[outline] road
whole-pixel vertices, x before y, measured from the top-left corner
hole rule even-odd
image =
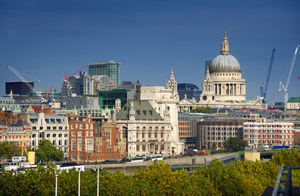
[[[94,168],[98,166],[99,166],[107,170],[108,172],[113,173],[117,171],[121,171],[121,172],[126,174],[127,175],[133,175],[140,167],[144,167],[151,166],[155,163],[152,161],[143,161],[145,162],[132,163],[112,164],[107,164],[89,165],[85,165],[86,169],[90,168]],[[198,165],[203,164],[206,162],[204,161],[209,162],[213,160],[214,159],[220,159],[218,158],[226,157],[232,155],[236,155],[239,153],[231,153],[227,154],[222,154],[208,155],[196,156],[180,158],[173,158],[164,160],[164,162],[172,166],[188,165],[192,165],[192,161],[195,157],[195,164]]]

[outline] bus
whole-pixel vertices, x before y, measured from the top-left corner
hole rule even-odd
[[[142,157],[136,157],[132,158],[127,158],[125,162],[128,163],[142,162],[144,161],[144,158]]]
[[[156,161],[163,160],[163,157],[160,155],[156,156],[148,156],[146,160],[149,161],[153,161],[158,160]]]

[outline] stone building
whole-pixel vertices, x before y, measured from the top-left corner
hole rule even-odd
[[[175,154],[174,148],[172,148],[170,138],[171,131],[172,131],[170,122],[165,121],[153,108],[149,102],[145,100],[132,100],[125,104],[120,111],[116,114],[117,122],[117,126],[121,133],[121,138],[126,138],[127,142],[127,156],[131,157],[142,156],[147,156],[155,154],[159,154],[167,156],[171,154]]]
[[[46,113],[40,112],[42,113],[34,114],[30,114],[29,113],[27,122],[28,122],[32,130],[32,150],[36,150],[37,149],[39,144],[43,139],[47,139],[48,140],[58,149],[63,151],[64,152],[64,156],[66,159],[68,155],[69,139],[69,129],[68,118],[64,116],[46,115],[44,114]]]
[[[197,142],[199,147],[204,148],[212,149],[213,147],[214,146],[218,148],[222,148],[223,146],[224,141],[225,141],[231,137],[237,138],[239,139],[243,139],[243,123],[246,121],[251,121],[251,120],[227,118],[223,118],[219,117],[221,118],[207,119],[202,120],[204,121],[198,122],[198,127]]]
[[[200,101],[195,104],[196,107],[203,106],[208,107],[206,106],[217,108],[227,107],[230,108],[244,108],[242,107],[251,108],[262,109],[266,108],[266,105],[262,104],[262,98],[258,96],[256,100],[248,101],[246,99],[246,80],[242,78],[242,74],[239,62],[234,56],[230,54],[229,48],[229,44],[227,36],[226,29],[221,48],[221,52],[218,56],[214,58],[210,65],[206,65],[206,72],[205,77],[202,83],[202,92],[200,96]],[[186,107],[188,104],[186,100],[182,100],[178,105],[182,108]]]
[[[289,113],[294,114],[298,114],[299,116],[300,112],[300,97],[292,97],[288,100],[286,108],[286,111]]]
[[[168,141],[170,141],[172,150],[175,154],[179,154],[183,153],[184,149],[184,143],[179,139],[178,118],[178,110],[179,96],[177,90],[177,83],[173,71],[172,67],[169,78],[165,87],[163,86],[141,86],[141,92],[140,99],[148,101],[156,112],[167,122],[171,123],[171,130]]]
[[[6,124],[1,121],[0,122],[0,142],[12,142],[21,147],[23,143],[24,144],[23,147],[30,148],[31,146],[31,136],[32,138],[31,128],[28,123],[27,123],[23,120],[18,120],[17,122],[13,123]]]

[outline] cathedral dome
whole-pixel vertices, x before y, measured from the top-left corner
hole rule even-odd
[[[241,72],[240,69],[240,65],[238,61],[234,56],[230,55],[229,50],[229,45],[226,30],[225,28],[225,33],[222,44],[221,54],[216,57],[215,58],[212,62],[210,69],[210,72]]]
[[[212,62],[210,72],[240,72],[240,66],[238,60],[233,56],[229,54],[219,54]]]

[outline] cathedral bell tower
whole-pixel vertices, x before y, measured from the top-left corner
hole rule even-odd
[[[173,68],[171,68],[171,72],[169,77],[169,81],[168,79],[166,87],[168,89],[172,89],[172,93],[174,94],[178,94],[177,89],[177,81],[175,79],[173,72]]]

